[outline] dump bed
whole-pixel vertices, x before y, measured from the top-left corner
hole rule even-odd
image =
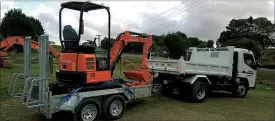
[[[173,59],[165,58],[167,59],[161,58],[163,59],[155,58],[155,59],[150,57],[148,61],[148,67],[151,72],[156,72],[174,74],[194,74],[222,76],[232,76],[233,60],[234,49],[233,45],[228,47],[218,48],[189,48],[188,55],[187,53],[187,58],[184,60],[182,56],[180,59]]]

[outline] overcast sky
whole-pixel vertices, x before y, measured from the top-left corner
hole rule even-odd
[[[171,1],[128,1],[107,1],[94,1],[94,3],[102,4],[110,7],[111,15],[111,36],[115,38],[120,33],[126,30],[130,30],[140,32],[159,35],[174,31],[181,31],[185,33],[189,36],[197,37],[203,40],[211,39],[215,41],[228,24],[231,19],[249,18],[249,16],[258,17],[266,17],[273,22],[274,20],[274,7],[273,2],[266,0],[193,0]],[[58,32],[58,15],[61,3],[66,1],[60,1],[48,0],[48,2],[42,0],[38,1],[33,0],[17,1],[8,0],[8,1],[2,0],[1,11],[1,18],[3,18],[5,12],[13,8],[21,8],[24,13],[29,16],[32,16],[40,20],[45,30],[45,32],[49,34],[51,41],[55,41],[59,45]],[[85,33],[82,38],[84,40],[93,40],[96,34],[107,35],[107,13],[103,10],[88,12],[84,15]],[[72,25],[75,30],[78,30],[78,24],[79,16],[77,12],[68,10],[64,10],[63,18],[63,25]]]

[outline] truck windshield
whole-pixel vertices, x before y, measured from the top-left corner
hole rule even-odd
[[[253,65],[255,65],[255,63],[253,55],[245,53],[244,54],[244,63],[250,67],[253,68]]]

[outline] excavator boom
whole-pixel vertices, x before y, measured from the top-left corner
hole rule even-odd
[[[118,35],[118,36],[114,42],[110,52],[110,60],[111,72],[113,73],[114,70],[116,65],[120,59],[123,51],[123,49],[128,43],[135,42],[143,43],[143,47],[142,60],[141,68],[137,70],[132,70],[125,72],[124,73],[124,74],[126,77],[127,78],[135,81],[135,83],[131,83],[131,85],[139,85],[147,83],[145,82],[150,82],[151,79],[149,71],[147,69],[147,61],[149,53],[149,51],[152,45],[152,38],[151,34],[150,36],[138,33],[127,31],[126,31],[122,33]]]
[[[15,44],[22,45],[24,44],[24,37],[22,36],[10,36],[6,38],[4,38],[1,42],[0,40],[1,44],[0,49],[5,52],[9,49]],[[57,52],[50,44],[49,46],[49,51],[54,57],[58,57],[59,56],[59,52]],[[39,44],[38,46],[38,42],[35,41],[31,41],[31,48],[35,50],[38,50]]]
[[[10,49],[14,44],[22,45],[23,47],[24,41],[24,37],[22,36],[10,36],[6,38],[4,38],[4,39],[0,41],[0,67],[11,67],[12,63],[11,65],[12,61],[11,63],[11,58],[9,57],[8,56],[6,51]],[[59,56],[59,52],[57,52],[50,44],[49,46],[49,51],[53,56],[58,58]],[[38,50],[39,48],[38,42],[34,41],[31,41],[31,48],[35,50]]]

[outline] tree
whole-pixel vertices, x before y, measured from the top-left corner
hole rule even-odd
[[[101,47],[107,50],[108,50],[108,39],[109,38],[105,37],[101,40]],[[111,48],[113,44],[115,39],[111,38],[110,39],[110,46]]]
[[[42,25],[39,20],[35,19],[36,18],[26,16],[22,11],[21,9],[12,9],[5,13],[5,15],[0,26],[0,32],[4,37],[9,36],[33,36],[31,37],[35,40],[37,40],[38,36],[44,34],[44,30]]]
[[[255,58],[259,58],[260,56],[260,51],[259,44],[252,40],[247,38],[242,38],[240,39],[235,39],[229,40],[226,42],[226,46],[234,46],[238,48],[242,48],[247,49],[253,52],[253,54],[257,57]]]
[[[188,44],[188,46],[192,47],[196,47],[201,44],[202,41],[195,37],[189,37],[187,38]]]
[[[179,35],[182,36],[180,37],[184,39],[188,37],[187,36],[185,33],[178,31],[175,33]]]
[[[32,17],[28,17],[30,23],[32,23],[31,28],[32,26],[31,30],[32,32],[32,36],[36,41],[40,35],[44,34],[44,30],[42,25],[39,20]]]
[[[229,23],[229,24],[226,28],[227,30],[222,32],[220,35],[220,37],[217,42],[217,45],[220,46],[225,46],[226,42],[229,40],[238,40],[242,38],[245,38],[250,39],[258,43],[263,49],[267,47],[268,46],[274,45],[274,44],[269,37],[272,33],[274,30],[274,26],[271,22],[271,21],[264,17],[260,17],[255,19],[251,17],[247,18],[249,19],[241,19],[235,20],[237,19],[232,19]]]
[[[143,49],[143,43],[133,42],[131,42],[127,44],[124,48],[124,52],[131,53],[142,53]]]
[[[253,24],[253,17],[251,15],[248,19],[248,22],[251,24]]]
[[[211,48],[215,47],[214,46],[214,41],[212,40],[208,40],[206,43],[206,47]]]
[[[187,48],[187,41],[182,38],[179,34],[173,33],[171,33],[165,36],[167,37],[164,38],[164,42],[169,52],[169,56],[173,58],[180,58],[180,57],[185,55],[185,51]]]
[[[195,47],[202,48],[206,48],[207,47],[207,43],[204,41],[200,41],[200,44]]]
[[[166,47],[166,46],[164,42],[164,39],[166,35],[162,35],[158,36],[157,35],[153,35],[152,37],[153,41],[152,46],[152,51],[160,55],[161,57],[163,55],[165,51],[169,51],[168,50]]]

